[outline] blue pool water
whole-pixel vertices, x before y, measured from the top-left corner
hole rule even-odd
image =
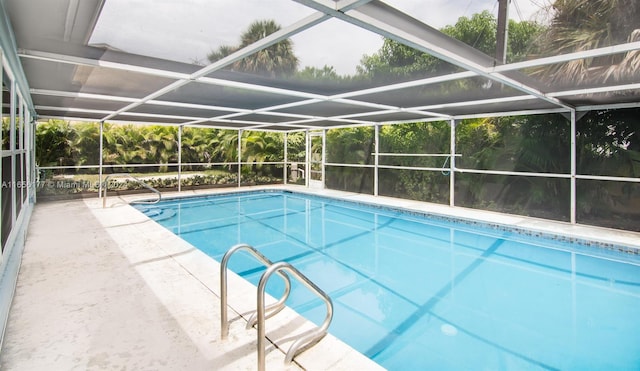
[[[537,239],[518,233],[466,223],[455,223],[444,218],[431,219],[395,210],[288,192],[251,192],[205,197],[166,200],[156,205],[135,206],[159,223],[219,261],[229,248],[238,243],[251,244],[273,261],[288,261],[330,295],[336,309],[330,332],[389,370],[531,370],[542,369],[575,370],[640,370],[640,260],[629,254],[609,252],[584,245]],[[287,304],[317,324],[325,317],[324,305],[312,294],[295,285]],[[263,270],[246,253],[239,253],[231,259],[230,268],[256,285]],[[274,279],[267,290],[279,298],[281,283]]]

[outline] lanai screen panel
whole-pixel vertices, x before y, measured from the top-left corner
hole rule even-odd
[[[224,107],[228,108],[232,111],[243,110],[251,110],[303,101],[301,100],[305,99],[291,95],[277,94],[244,88],[239,88],[231,86],[226,86],[204,83],[190,83],[175,89],[165,94],[158,98],[159,100],[173,102],[198,104],[208,106]]]
[[[633,0],[621,0],[619,1],[593,1],[583,2],[578,7],[574,1],[554,2],[553,12],[547,15],[547,26],[529,47],[529,53],[524,59],[530,64],[518,71],[531,77],[530,85],[575,106],[637,102],[640,97],[640,53],[638,46],[640,39],[640,2]]]
[[[132,113],[151,114],[172,116],[190,116],[196,119],[206,119],[230,114],[232,111],[217,109],[216,107],[212,107],[193,105],[182,106],[178,104],[171,104],[171,102],[157,100],[155,100],[150,103],[143,104],[127,111]]]
[[[209,64],[207,55],[222,46],[233,46],[237,44],[243,31],[254,21],[271,19],[285,27],[313,13],[310,9],[289,0],[271,0],[267,2],[259,0],[233,1],[178,2],[172,1],[146,1],[107,0],[88,43],[95,45],[106,44],[129,53],[145,55],[157,58],[199,65]]]
[[[141,98],[175,81],[171,79],[156,76],[106,68],[26,58],[23,63],[28,82],[32,90],[32,98],[37,110],[42,111],[46,110],[48,115],[57,110],[71,114],[63,117],[74,117],[73,112],[77,112],[77,117],[95,119],[99,120],[108,115],[127,106],[137,99]]]
[[[127,98],[141,98],[175,81],[174,79],[160,77],[153,75],[107,68],[58,62],[52,62],[27,58],[23,58],[23,66],[31,89],[48,90],[63,92],[82,93]]]
[[[636,66],[640,64],[640,5],[634,0],[611,2],[586,2],[583,7],[570,8],[572,1],[554,1],[554,6],[541,11],[533,1],[510,2],[512,24],[506,65],[495,59],[495,23],[498,1],[450,2],[428,1],[417,3],[407,0],[341,2],[305,0],[186,2],[137,0],[33,1],[6,0],[5,4],[14,28],[19,53],[38,111],[77,113],[81,118],[99,116],[104,121],[119,118],[195,124],[217,122],[247,128],[259,125],[299,128],[315,128],[324,121],[328,126],[392,122],[484,114],[579,108],[584,105],[637,103],[640,83]],[[523,21],[532,19],[542,21],[537,27]],[[539,32],[529,38],[526,33]]]

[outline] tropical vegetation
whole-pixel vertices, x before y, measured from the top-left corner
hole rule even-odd
[[[47,185],[47,180],[61,181],[60,176],[65,175],[71,185],[43,188],[41,194],[66,192],[97,191],[97,178],[90,175],[97,174],[100,161],[100,128],[98,123],[72,122],[52,119],[38,124],[36,132],[36,164],[45,170],[40,171],[41,184]],[[177,188],[178,142],[178,127],[160,125],[104,124],[102,161],[110,173],[134,173],[154,185],[164,188]],[[195,186],[229,184],[237,184],[238,157],[238,131],[188,127],[182,129],[180,154],[184,175],[183,186]],[[244,131],[241,136],[242,158],[242,183],[265,183],[282,182],[284,135],[280,133],[251,131]],[[92,179],[92,187],[76,187],[77,181]],[[119,188],[137,189],[140,185],[125,181]],[[162,175],[173,172],[172,178]],[[61,166],[73,169],[54,169]],[[295,141],[290,148],[295,151]]]

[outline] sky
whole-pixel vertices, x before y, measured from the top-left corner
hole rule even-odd
[[[91,44],[106,44],[126,52],[185,62],[204,64],[208,63],[206,55],[221,45],[237,45],[241,34],[254,20],[275,19],[283,28],[315,12],[313,10],[290,0],[107,0],[90,41]],[[363,54],[372,55],[382,46],[382,37],[378,35],[336,19],[331,19],[292,37],[295,53],[300,61],[300,68],[311,66],[321,68],[326,65],[331,66],[340,74],[353,74]],[[468,17],[485,9],[497,15],[497,0],[385,0],[386,3],[436,28],[455,23],[460,16]],[[511,0],[509,15],[514,21],[530,20],[541,16],[539,10],[551,0]]]

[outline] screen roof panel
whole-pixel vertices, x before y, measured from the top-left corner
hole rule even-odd
[[[298,117],[294,118],[290,116],[283,116],[266,113],[262,114],[258,113],[253,113],[251,114],[244,114],[238,115],[233,117],[233,120],[247,121],[250,126],[249,122],[253,122],[257,125],[265,123],[281,123],[288,122],[294,120],[302,119],[302,117]]]
[[[52,118],[56,118],[72,120],[83,121],[100,121],[103,116],[104,118],[105,112],[88,112],[84,110],[64,109],[55,109],[41,108],[37,110],[40,117],[45,119]]]
[[[379,51],[383,44],[384,37],[365,29],[337,19],[331,19],[298,33],[290,38],[291,44],[279,44],[257,51],[250,55],[208,75],[208,77],[277,88],[301,91],[313,94],[330,95],[341,94],[419,79],[443,75],[451,71],[462,71],[459,67],[437,59],[424,56],[420,53],[402,60],[393,60],[398,66],[387,68],[376,68],[375,61],[379,58],[384,58],[384,53]],[[278,52],[287,45],[297,48],[303,44],[308,50],[304,50],[300,55],[293,52]],[[286,61],[283,68],[277,68],[272,61],[279,58]],[[417,68],[408,64],[416,62],[422,63],[425,68]]]
[[[553,110],[558,110],[558,107],[548,102],[528,96],[512,97],[512,100],[480,100],[473,104],[475,102],[468,102],[452,104],[442,108],[434,107],[427,108],[432,112],[451,114],[455,116],[480,115],[485,114],[489,115],[494,113],[503,112],[521,112],[530,111]]]
[[[597,92],[584,94],[575,94],[563,96],[563,99],[578,106],[590,106],[614,104],[637,103],[640,99],[640,83],[634,89],[618,90],[614,92],[598,93]]]
[[[610,52],[612,48],[598,48],[604,54],[596,57],[587,56],[557,63],[553,63],[530,67],[519,71],[528,74],[528,84],[550,93],[568,90],[597,88],[606,85],[614,86],[640,83],[640,72],[637,67],[640,62],[640,51],[634,50],[615,53]],[[640,42],[640,28],[638,34]],[[626,48],[632,44],[625,44]]]
[[[131,113],[125,114],[119,114],[114,116],[110,121],[133,123],[137,122],[142,123],[147,123],[154,124],[152,123],[165,124],[182,124],[198,118],[194,117],[174,115],[154,115]]]
[[[518,47],[527,52],[504,64],[496,62],[490,41],[494,34],[497,1],[434,0],[419,2],[408,0],[335,1],[325,0],[221,1],[190,0],[178,2],[166,0],[5,0],[22,65],[39,112],[81,118],[218,125],[235,128],[282,127],[294,130],[429,118],[547,109],[568,111],[585,105],[638,103],[640,51],[639,3],[633,0],[600,3],[619,4],[615,8],[600,10],[601,19],[581,18],[571,11],[565,22],[594,42],[589,45],[569,42],[557,47],[563,36],[554,27],[560,12],[549,6],[545,16],[535,8],[540,1],[511,1],[509,17],[515,21],[542,19],[542,31]],[[284,41],[289,42],[299,63],[289,73],[258,73],[254,70],[232,69],[236,63],[246,63]],[[243,45],[242,36],[253,22],[272,19],[280,29]],[[230,46],[230,54],[212,63],[206,56],[225,45]],[[458,25],[455,33],[444,26],[469,22],[471,35]],[[563,79],[548,76],[535,70],[557,70]],[[282,63],[282,57],[271,55],[264,63]],[[512,36],[517,41],[523,31],[514,26]],[[480,35],[474,22],[484,19]],[[563,68],[578,63],[585,69]],[[586,32],[600,33],[601,40]],[[545,51],[546,44],[555,46]]]
[[[635,41],[639,41],[637,33],[640,16],[640,3],[636,0],[601,1],[563,1],[550,1],[543,11],[543,31],[529,44],[527,60],[589,50],[597,48],[612,47]],[[595,60],[596,65],[603,61]]]
[[[76,109],[110,111],[116,111],[126,106],[129,103],[125,102],[102,100],[89,99],[74,97],[63,97],[50,95],[36,94],[32,94],[33,101],[36,106],[49,107],[66,107]]]
[[[32,89],[107,95],[116,97],[141,98],[175,81],[172,79],[134,72],[60,62],[54,62],[30,58],[22,58],[23,66],[29,84]]]
[[[313,12],[312,10],[287,0],[271,0],[267,2],[260,0],[226,1],[191,0],[174,1],[170,0],[139,1],[117,0],[109,0],[105,3],[89,41],[89,45],[108,45],[112,48],[130,53],[145,55],[157,58],[196,64],[206,64],[207,54],[223,45],[232,45],[239,39],[242,32],[254,21],[260,19],[273,19],[283,26],[289,25]]]
[[[436,84],[432,84],[370,94],[359,96],[353,98],[388,105],[397,106],[407,108],[453,103],[464,101],[474,101],[484,99],[490,99],[505,98],[515,96],[522,95],[523,93],[507,86],[502,85],[481,77],[473,77],[471,78],[459,79]]]
[[[205,83],[191,83],[175,89],[159,98],[166,101],[197,104],[223,107],[227,107],[244,110],[250,110],[280,105],[302,101],[304,98],[281,94],[274,94],[229,86],[223,86]]]
[[[416,121],[420,121],[428,119],[433,119],[433,115],[426,114],[420,114],[416,112],[389,111],[371,115],[360,115],[353,118],[355,119],[374,122],[395,122]]]
[[[225,111],[213,108],[209,109],[205,109],[204,106],[200,107],[195,105],[191,106],[184,106],[168,104],[163,101],[152,101],[151,103],[143,104],[133,108],[128,112],[139,113],[145,113],[157,115],[170,115],[185,116],[203,118],[208,118],[230,114],[233,111]]]
[[[280,109],[276,112],[308,115],[313,116],[317,116],[328,117],[361,113],[375,111],[376,109],[369,106],[359,105],[354,101],[354,104],[326,101],[291,107]]]
[[[455,23],[461,17],[471,18],[473,15],[486,11],[497,17],[498,7],[498,1],[486,0],[468,1],[464,2],[447,0],[433,0],[426,3],[421,1],[401,0],[386,0],[385,2],[391,6],[431,26],[439,29]],[[508,14],[509,18],[515,21],[521,21],[544,20],[548,15],[549,10],[548,1],[530,0],[509,1]]]

